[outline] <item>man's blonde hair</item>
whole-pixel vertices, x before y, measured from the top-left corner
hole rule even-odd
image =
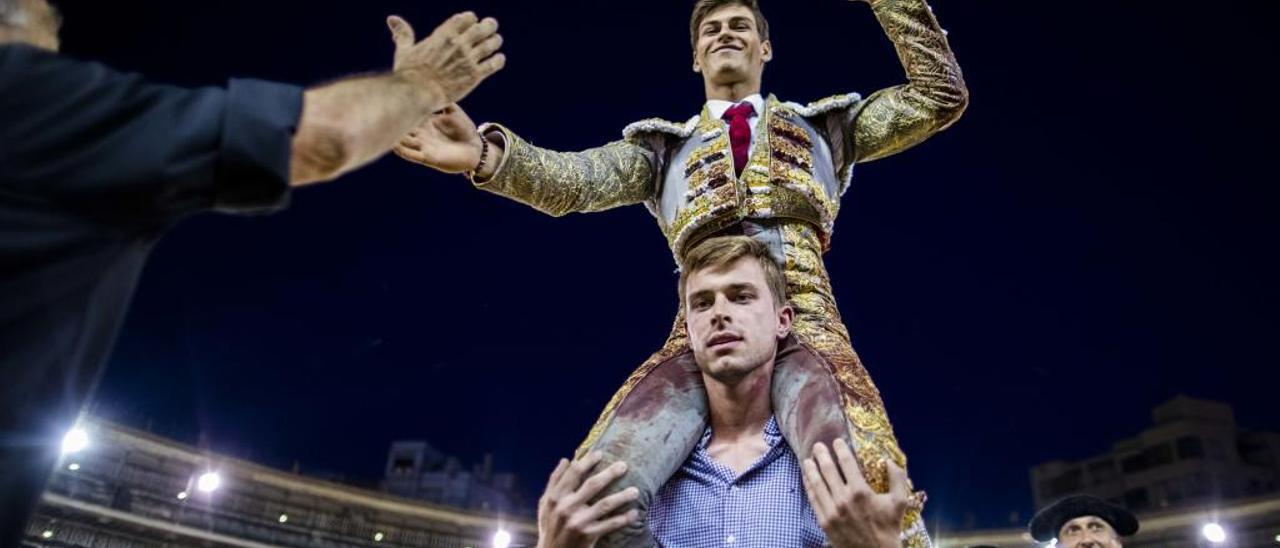
[[[703,270],[726,267],[745,257],[753,258],[759,263],[764,273],[767,286],[772,294],[775,305],[779,308],[786,305],[788,299],[786,282],[781,268],[771,255],[766,245],[748,237],[739,235],[709,238],[695,246],[685,254],[679,282],[679,293],[682,306],[685,302],[688,278],[693,274]]]

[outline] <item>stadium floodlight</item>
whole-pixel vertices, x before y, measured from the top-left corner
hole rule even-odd
[[[373,537],[374,542],[381,542],[385,537],[384,533],[380,532],[376,532]]]
[[[81,465],[78,463],[73,462],[68,465],[68,469],[71,471],[77,471],[81,469]]]
[[[184,500],[189,496],[187,491],[183,491],[178,493],[176,497],[180,500]]]
[[[196,485],[197,489],[198,490],[203,493],[212,493],[221,487],[222,483],[222,478],[218,473],[210,471],[205,473],[198,477]]]
[[[512,539],[510,533],[500,528],[493,536],[492,544],[493,548],[507,548],[510,546]]]
[[[54,531],[50,530],[44,530],[41,534],[41,538],[46,539],[51,539],[54,535]]]
[[[62,440],[61,450],[63,455],[70,455],[85,450],[90,444],[88,433],[84,428],[78,427],[74,427],[65,434]]]
[[[1219,524],[1214,521],[1203,526],[1202,533],[1205,539],[1212,543],[1217,544],[1225,542],[1227,537],[1225,529]]]
[[[281,513],[278,519],[278,522],[282,524],[287,522],[289,518],[287,514],[285,513]]]

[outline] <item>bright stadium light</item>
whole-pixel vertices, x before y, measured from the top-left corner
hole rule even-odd
[[[286,523],[289,519],[287,514],[285,513],[281,513],[278,519],[278,522],[282,524]]]
[[[54,535],[54,531],[50,530],[45,530],[41,533],[41,537],[44,539],[51,539]]]
[[[68,469],[71,471],[76,471],[80,470],[81,466],[79,463],[73,463],[75,462],[68,464]]]
[[[500,528],[493,536],[492,544],[493,548],[507,548],[510,546],[512,539],[510,533]]]
[[[221,487],[222,479],[218,473],[210,471],[203,474],[197,479],[197,490],[204,493],[212,493]]]
[[[63,455],[68,455],[80,452],[87,448],[90,444],[90,440],[87,431],[80,427],[75,427],[66,433],[62,440],[61,450]]]
[[[376,532],[373,537],[374,542],[381,542],[385,537],[384,533],[380,532]]]
[[[1219,524],[1215,522],[1212,522],[1202,527],[1202,536],[1211,543],[1218,544],[1225,542],[1227,537],[1225,529]]]
[[[189,496],[187,492],[183,491],[178,493],[176,497],[177,497],[178,500],[184,500]]]

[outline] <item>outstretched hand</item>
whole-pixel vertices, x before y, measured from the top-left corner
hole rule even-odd
[[[473,12],[464,12],[453,16],[438,27],[425,39],[416,42],[414,28],[400,16],[390,16],[387,20],[395,46],[393,71],[415,85],[438,92],[445,103],[456,103],[468,94],[483,80],[505,66],[505,55],[498,52],[504,39],[497,33],[498,23],[493,17],[479,20]]]
[[[444,109],[425,118],[419,125],[404,136],[394,150],[397,155],[409,161],[425,165],[446,173],[462,173],[476,168],[479,163],[482,150],[482,144],[475,124],[458,105],[452,104]]]

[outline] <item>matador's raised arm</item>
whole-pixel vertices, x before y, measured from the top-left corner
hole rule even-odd
[[[925,0],[869,0],[874,14],[894,46],[906,73],[908,83],[878,91],[847,111],[846,128],[852,128],[854,162],[865,162],[885,157],[902,151],[923,141],[933,134],[946,128],[957,120],[968,104],[968,93],[958,64],[948,44],[945,34]]]
[[[578,152],[557,152],[537,147],[525,141],[506,128],[496,124],[487,124],[479,128],[482,134],[501,138],[505,153],[490,180],[472,180],[478,188],[513,199],[553,216],[561,216],[573,212],[594,212],[642,202],[652,197],[656,172],[654,153],[645,148],[625,140]]]

